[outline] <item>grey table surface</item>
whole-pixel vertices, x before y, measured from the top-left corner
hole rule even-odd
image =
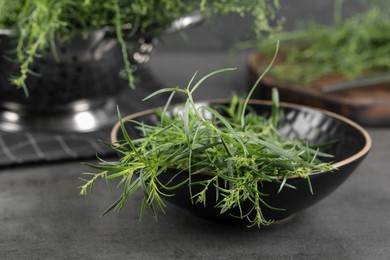
[[[198,218],[172,205],[168,205],[165,216],[161,214],[157,222],[147,213],[141,222],[138,218],[138,211],[141,201],[141,194],[137,193],[129,202],[123,211],[99,217],[100,213],[115,199],[115,194],[109,192],[104,183],[98,183],[92,196],[84,197],[79,196],[77,187],[81,185],[79,178],[82,172],[90,170],[76,161],[29,165],[0,169],[0,259],[343,259],[390,259],[390,191],[389,162],[390,132],[388,128],[368,128],[373,140],[372,151],[350,178],[332,194],[317,204],[299,213],[291,221],[262,229],[253,228],[249,229],[244,226],[220,224]],[[166,52],[157,53],[148,67],[164,85],[185,85],[196,69],[202,75],[215,69],[226,67],[226,53],[222,51],[200,52]],[[232,65],[239,67],[232,77],[218,76],[210,79],[197,94],[197,99],[220,97],[228,97],[232,91],[242,91],[246,86],[246,53],[240,53],[233,61]]]

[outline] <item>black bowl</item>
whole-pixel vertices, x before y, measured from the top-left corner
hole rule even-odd
[[[328,148],[326,152],[335,155],[331,158],[333,171],[329,171],[309,174],[314,194],[310,191],[307,180],[297,177],[292,177],[286,182],[297,189],[284,188],[278,194],[279,184],[270,182],[263,182],[261,191],[270,195],[263,199],[270,205],[285,210],[276,210],[262,206],[262,211],[267,220],[279,220],[290,216],[314,204],[327,196],[343,183],[353,172],[367,154],[371,146],[371,139],[367,132],[360,126],[347,118],[331,112],[315,108],[287,103],[281,103],[281,109],[284,113],[283,120],[279,129],[282,135],[291,138],[306,140],[311,144],[318,144],[337,139],[337,143]],[[206,206],[192,203],[189,194],[188,186],[183,186],[174,192],[174,196],[166,198],[167,200],[178,206],[188,210],[195,215],[220,222],[233,221],[244,221],[231,216],[236,215],[234,211],[225,213],[221,215],[219,209],[215,207],[216,203],[215,192],[212,187],[208,190]],[[137,137],[138,133],[133,124],[127,121],[131,119],[153,125],[157,124],[159,119],[152,110],[148,110],[130,115],[124,118],[128,132],[131,137]],[[252,100],[249,105],[258,113],[267,116],[271,111],[271,103],[266,101]],[[117,142],[120,134],[120,126],[118,122],[112,130],[111,137],[113,143]],[[161,181],[166,182],[178,171],[173,169],[160,176]],[[210,178],[208,174],[192,176],[193,182]],[[204,101],[202,104],[228,104],[227,100]],[[182,181],[188,176],[184,174],[174,179],[178,183]],[[171,106],[170,111],[177,111],[182,105]],[[196,195],[197,187],[192,187],[192,193]]]

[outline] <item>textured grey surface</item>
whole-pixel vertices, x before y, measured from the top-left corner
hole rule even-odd
[[[0,172],[0,249],[1,259],[245,259],[387,259],[390,255],[390,202],[388,150],[390,143],[390,131],[386,129],[370,129],[374,144],[372,151],[355,173],[334,193],[316,205],[298,214],[290,222],[263,229],[248,229],[243,226],[231,226],[205,221],[171,205],[166,209],[166,214],[159,217],[158,222],[154,222],[149,211],[142,221],[138,222],[138,210],[141,198],[139,193],[131,199],[123,211],[107,215],[101,218],[97,216],[115,199],[102,182],[96,186],[94,194],[88,197],[79,197],[77,187],[82,183],[78,179],[80,172],[88,170],[76,162],[9,169]]]

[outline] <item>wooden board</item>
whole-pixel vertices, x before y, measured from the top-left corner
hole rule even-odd
[[[278,87],[281,101],[301,104],[325,109],[343,115],[364,126],[390,126],[390,82],[384,82],[363,87],[325,93],[324,88],[330,85],[347,82],[345,78],[337,76],[317,80],[310,85],[305,87],[290,83],[284,82],[266,75],[261,82],[261,84],[255,92],[253,98],[267,99],[271,99],[271,91],[273,87]],[[260,53],[254,53],[248,56],[249,82],[249,87],[251,87],[257,79],[262,71],[258,70],[262,63],[262,59]]]

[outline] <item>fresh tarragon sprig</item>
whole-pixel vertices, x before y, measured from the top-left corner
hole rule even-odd
[[[101,159],[99,165],[91,164],[87,165],[102,171],[93,175],[81,188],[81,194],[85,195],[97,179],[101,177],[107,180],[120,179],[118,186],[124,190],[121,195],[103,214],[115,209],[122,209],[129,197],[140,189],[144,194],[140,215],[141,219],[147,206],[152,210],[153,215],[157,217],[157,208],[164,212],[165,204],[163,198],[167,196],[174,196],[175,189],[187,184],[192,202],[206,205],[210,188],[215,188],[217,197],[216,206],[222,214],[237,208],[239,213],[236,217],[248,220],[251,224],[259,226],[269,224],[273,221],[265,218],[262,212],[263,206],[276,210],[284,210],[274,208],[265,202],[261,182],[278,182],[281,188],[294,188],[286,182],[290,176],[298,176],[307,180],[311,189],[309,174],[316,172],[330,170],[330,164],[319,161],[318,156],[330,156],[310,147],[306,142],[283,138],[278,131],[280,110],[277,91],[274,90],[272,110],[269,118],[253,112],[248,104],[250,95],[245,99],[235,95],[228,106],[216,106],[200,105],[194,101],[193,94],[206,79],[216,74],[233,70],[229,68],[210,73],[193,85],[195,74],[186,88],[168,88],[159,90],[146,98],[146,100],[162,93],[183,94],[187,96],[186,101],[177,113],[168,113],[169,100],[163,109],[156,111],[161,120],[158,125],[147,125],[141,122],[133,121],[140,133],[140,137],[131,139],[119,114],[124,139],[111,146],[122,155],[118,162],[107,162]],[[171,167],[186,177],[182,182],[172,185],[173,182],[161,183],[159,175],[172,174]],[[201,181],[193,182],[191,177],[206,173],[210,177]],[[246,211],[241,207],[243,203],[250,203],[251,209]],[[192,192],[195,185],[202,188],[197,192]],[[176,175],[170,176],[173,181]]]

